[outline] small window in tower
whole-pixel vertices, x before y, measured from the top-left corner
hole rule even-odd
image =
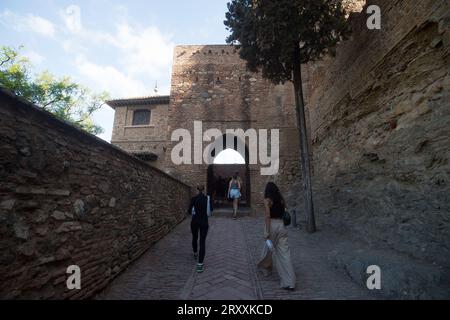
[[[151,112],[152,111],[143,109],[144,110],[136,110],[134,111],[132,125],[134,126],[145,125],[149,125],[150,123]]]

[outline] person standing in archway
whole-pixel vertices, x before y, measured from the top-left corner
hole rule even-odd
[[[237,172],[236,171],[229,183],[228,193],[228,197],[232,199],[233,201],[233,219],[237,220],[237,214],[238,210],[239,200],[241,197],[241,182]]]
[[[188,213],[192,215],[191,225],[192,237],[192,246],[195,260],[198,258],[197,268],[196,269],[198,273],[204,272],[204,261],[205,255],[206,239],[209,227],[208,217],[213,210],[212,202],[209,197],[204,194],[204,186],[200,184],[197,188],[199,193],[194,197],[192,198],[189,206]],[[200,234],[199,249],[198,253],[198,235]]]

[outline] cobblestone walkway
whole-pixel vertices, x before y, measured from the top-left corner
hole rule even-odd
[[[337,271],[326,262],[326,255],[333,240],[324,241],[324,233],[308,234],[302,231],[290,229],[289,240],[294,266],[297,276],[297,291],[290,292],[280,289],[278,277],[275,271],[270,277],[263,277],[256,272],[255,266],[261,252],[263,243],[262,235],[263,218],[245,217],[235,221],[226,216],[214,216],[210,221],[205,261],[205,272],[198,275],[195,271],[195,263],[191,250],[191,238],[188,218],[145,253],[142,257],[119,276],[101,293],[95,298],[100,299],[151,299],[226,300],[283,299],[369,299],[373,298],[368,291],[356,285],[348,276]]]

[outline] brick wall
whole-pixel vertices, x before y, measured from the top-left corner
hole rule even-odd
[[[106,285],[120,272],[183,219],[190,196],[190,188],[186,185],[113,146],[58,120],[51,115],[13,96],[5,91],[0,92],[0,298],[26,298],[75,299],[89,297]],[[81,268],[81,290],[67,291],[66,286],[66,267],[74,264]]]
[[[158,157],[156,161],[151,161],[149,164],[160,169],[164,169],[166,144],[167,144],[167,118],[168,104],[143,104],[135,105],[131,104],[127,106],[115,106],[115,116],[111,143],[129,152],[150,152],[154,154]],[[132,126],[133,112],[138,109],[144,109],[151,110],[151,120],[149,125],[143,126]]]
[[[251,197],[250,202],[254,213],[262,214],[262,195],[267,181],[276,181],[284,193],[289,189],[289,185],[298,177],[299,157],[298,135],[296,127],[296,119],[292,86],[287,84],[283,86],[276,86],[265,80],[260,75],[247,71],[245,63],[240,57],[234,47],[226,45],[207,45],[203,46],[177,46],[174,51],[174,59],[172,77],[171,97],[168,115],[168,133],[169,145],[166,154],[166,165],[167,169],[191,184],[206,183],[207,175],[207,164],[174,166],[171,160],[171,151],[177,142],[170,143],[171,133],[176,129],[181,128],[189,130],[193,138],[194,121],[203,121],[203,131],[212,128],[217,128],[224,133],[228,129],[280,129],[280,169],[277,175],[271,176],[263,176],[260,172],[261,164],[249,165]],[[204,148],[210,143],[204,142]]]

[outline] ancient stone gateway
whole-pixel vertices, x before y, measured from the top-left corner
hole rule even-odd
[[[204,46],[177,46],[174,51],[174,57],[170,97],[152,97],[139,100],[133,99],[111,101],[108,103],[116,109],[116,115],[112,142],[133,153],[154,152],[157,157],[152,163],[172,175],[193,186],[199,183],[211,186],[212,182],[208,178],[208,163],[195,161],[193,154],[191,164],[174,164],[171,157],[173,148],[179,141],[171,141],[172,133],[179,128],[188,130],[192,138],[192,152],[194,152],[195,137],[194,122],[200,125],[203,133],[210,129],[218,129],[225,135],[227,130],[241,129],[245,132],[249,129],[255,129],[258,134],[260,129],[279,129],[279,169],[276,175],[261,175],[261,168],[269,165],[263,165],[258,157],[257,164],[249,163],[249,139],[244,137],[245,150],[240,152],[246,163],[244,170],[236,166],[236,170],[244,173],[245,201],[251,205],[253,213],[261,212],[262,195],[266,181],[275,181],[286,193],[289,184],[299,177],[299,148],[292,85],[275,85],[263,79],[260,75],[247,71],[245,63],[240,57],[235,47],[226,45],[206,45]],[[151,110],[152,118],[146,127],[141,125],[133,127],[133,111],[138,118],[141,109]],[[211,157],[217,156],[216,148],[210,146]],[[202,143],[202,152],[213,141]],[[271,134],[265,139],[270,146]],[[238,149],[235,141],[233,141],[231,148]],[[229,134],[230,140],[239,138]]]
[[[186,207],[194,184],[208,182],[208,163],[174,165],[171,155],[178,142],[171,142],[172,132],[185,128],[190,136],[195,137],[195,123],[200,122],[204,129],[280,129],[280,167],[277,175],[261,176],[262,164],[244,165],[242,176],[248,176],[249,201],[255,214],[259,214],[264,183],[268,180],[278,181],[290,205],[302,211],[301,186],[292,182],[299,181],[297,133],[291,86],[274,86],[246,70],[244,63],[231,46],[182,46],[175,49],[171,95],[109,101],[116,111],[112,143],[149,162],[150,166],[120,149],[84,132],[0,88],[0,209],[0,299],[79,299],[92,297],[146,252],[126,286],[114,286],[131,298],[172,298],[186,287],[199,288],[211,295],[210,277],[199,277],[197,282],[185,281],[193,267]],[[322,231],[312,236],[292,230],[289,238],[300,286],[291,298],[363,298],[367,293],[366,279],[361,278],[370,264],[382,267],[382,295],[397,299],[449,298],[450,265],[450,138],[450,72],[449,2],[444,0],[402,1],[378,0],[383,13],[383,32],[367,30],[365,12],[349,17],[354,31],[351,39],[338,45],[337,55],[304,67],[304,85],[314,162],[313,183],[317,221]],[[244,218],[237,222],[216,216],[211,221],[209,264],[216,259],[215,277],[219,284],[228,281],[226,272],[243,271],[248,291],[256,287],[248,266],[255,265],[260,253],[263,218]],[[66,286],[67,266],[78,265],[83,274],[81,291],[72,291]],[[285,291],[279,296],[269,281],[261,286],[269,299],[286,299]],[[203,143],[206,153],[216,153],[214,146]],[[348,275],[359,285],[359,289],[349,283]],[[244,241],[251,259],[245,260]],[[345,277],[335,276],[339,269]],[[241,281],[226,285],[237,287]]]

